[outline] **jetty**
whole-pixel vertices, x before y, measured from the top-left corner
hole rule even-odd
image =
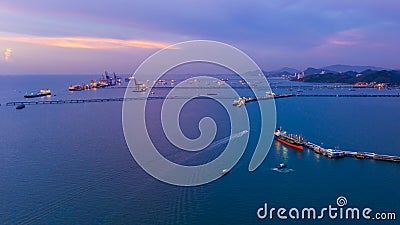
[[[45,105],[64,104],[85,103],[108,102],[116,102],[136,100],[140,100],[171,99],[188,99],[192,97],[186,96],[171,96],[167,97],[163,96],[150,96],[148,97],[120,98],[107,98],[85,99],[79,99],[57,100],[50,100],[28,101],[19,101],[9,102],[4,105],[7,106],[14,106],[22,104],[29,105]],[[245,102],[245,103],[264,100],[275,99],[293,97],[400,97],[400,94],[367,94],[363,95],[357,94],[353,95],[349,94],[273,94],[273,95],[257,97],[241,97]],[[230,97],[222,97],[222,96],[218,99],[234,99]],[[205,96],[197,96],[200,98]]]
[[[112,102],[134,101],[135,100],[147,100],[168,99],[188,99],[193,98],[193,96],[167,96],[169,97],[161,96],[150,96],[148,97],[144,97],[122,98],[107,98],[85,99],[80,99],[58,100],[51,100],[29,101],[15,101],[6,103],[5,106],[16,106],[21,104],[30,105],[51,105],[64,104],[91,103]],[[197,96],[195,96],[195,98],[207,98],[207,96],[201,95]],[[234,99],[231,97],[218,97],[218,99]]]
[[[327,149],[311,142],[307,141],[305,141],[304,143],[303,141],[303,146],[315,152],[315,153],[323,155],[329,158],[334,158],[353,157],[359,159],[369,159],[385,161],[394,162],[400,162],[400,156],[383,155],[371,152],[358,152],[342,150],[334,149]]]
[[[296,94],[292,96],[301,97],[400,97],[400,93],[398,94]]]

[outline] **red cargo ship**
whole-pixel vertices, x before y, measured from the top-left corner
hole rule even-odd
[[[303,141],[304,141],[302,137],[298,135],[288,134],[280,128],[274,132],[275,138],[278,141],[288,146],[299,150],[303,150]]]

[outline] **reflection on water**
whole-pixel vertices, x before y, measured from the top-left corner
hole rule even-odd
[[[277,141],[274,141],[275,145],[274,143],[275,148],[275,152],[277,156],[282,156],[283,161],[286,163],[288,160],[288,148],[284,145]]]
[[[320,162],[320,159],[321,155],[319,154],[314,154],[314,156],[317,162]]]
[[[275,151],[276,155],[281,156],[285,163],[286,162],[287,162],[289,158],[288,153],[290,151],[291,151],[295,152],[298,158],[302,158],[303,156],[303,152],[302,150],[298,150],[288,147],[285,145],[277,141],[274,141],[274,143]]]
[[[288,158],[288,148],[286,146],[282,145],[282,155],[285,162],[287,162]]]

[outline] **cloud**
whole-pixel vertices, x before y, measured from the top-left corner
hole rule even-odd
[[[61,47],[68,48],[74,48],[97,49],[105,49],[126,48],[130,47],[154,49],[166,48],[170,44],[159,42],[150,41],[144,40],[128,40],[108,38],[99,38],[77,37],[46,37],[34,36],[32,37],[0,37],[0,40],[17,42],[35,44],[41,45]]]
[[[7,48],[4,53],[4,57],[5,61],[9,61],[11,56],[12,50],[11,48]]]
[[[361,30],[357,29],[351,29],[347,30],[341,31],[333,35],[333,37],[328,38],[328,43],[333,45],[352,46],[358,45],[363,41],[364,37],[364,36]]]
[[[351,41],[339,40],[331,39],[330,38],[329,43],[336,45],[344,45],[351,46],[356,45],[359,43],[355,41]]]
[[[329,0],[325,1],[303,0],[294,1],[286,0],[251,1],[238,0],[233,3],[229,0],[214,1],[208,0],[197,2],[181,0],[161,1],[130,1],[126,0],[104,1],[98,1],[90,0],[86,1],[74,0],[64,1],[40,0],[34,1],[26,0],[2,2],[9,14],[5,14],[0,10],[0,20],[4,16],[3,30],[14,33],[23,33],[41,36],[90,36],[129,39],[133,37],[140,37],[145,40],[151,39],[156,36],[158,40],[165,40],[173,42],[195,39],[209,39],[222,41],[241,46],[252,46],[258,50],[262,46],[275,46],[302,51],[318,46],[336,33],[346,29],[362,28],[368,26],[378,26],[383,23],[391,23],[398,24],[400,17],[396,10],[400,4],[398,0],[385,0],[381,1],[367,0],[355,0],[350,2],[343,0]],[[339,39],[335,43],[348,45],[353,44]],[[92,7],[95,1],[96,7]],[[0,30],[3,28],[0,22]]]
[[[110,1],[80,0],[57,1],[49,0],[22,0],[18,1],[0,1],[0,38],[5,36],[1,32],[9,34],[14,37],[24,37],[12,40],[46,46],[57,46],[77,50],[86,48],[117,48],[140,47],[144,52],[164,46],[160,42],[172,43],[194,39],[209,39],[225,42],[236,46],[252,56],[265,67],[294,65],[307,66],[313,61],[316,67],[319,63],[335,63],[339,61],[345,63],[344,56],[351,60],[358,59],[361,64],[375,64],[382,62],[398,67],[396,56],[399,48],[400,28],[399,0],[355,0],[351,1],[341,0],[328,0],[324,1],[306,0],[293,1],[289,0],[248,1],[242,0],[233,1],[228,0],[214,1],[210,0],[198,1],[177,0],[163,1],[151,0],[147,1],[121,0]],[[326,61],[317,61],[322,55]],[[370,53],[360,55],[361,50]],[[390,57],[384,61],[382,55]],[[100,38],[82,38],[84,37],[102,37]]]

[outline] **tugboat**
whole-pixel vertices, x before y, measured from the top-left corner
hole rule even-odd
[[[277,165],[277,169],[283,169],[287,167],[288,166],[283,163],[280,163],[278,167]]]
[[[80,85],[73,85],[69,86],[69,91],[72,91],[70,92],[75,91],[82,91],[83,89],[84,88]]]
[[[31,98],[40,97],[44,96],[51,95],[51,91],[48,89],[44,89],[46,90],[40,90],[39,92],[35,93],[32,92],[28,94],[28,93],[23,96],[26,98]]]
[[[286,164],[282,163],[279,164],[279,165],[271,169],[274,171],[285,174],[291,172],[295,170],[288,168]]]
[[[303,150],[303,141],[304,141],[303,137],[302,137],[298,135],[288,134],[280,128],[274,132],[275,138],[278,141],[290,147],[294,148],[298,150]]]

